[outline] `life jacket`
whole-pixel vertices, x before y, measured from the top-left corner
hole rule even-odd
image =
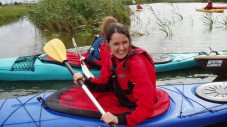
[[[88,51],[90,60],[100,60],[100,53],[99,48],[106,40],[106,38],[102,35],[98,36],[97,35],[93,42],[91,46]]]
[[[134,56],[137,54],[141,54],[145,56],[150,62],[154,67],[154,65],[153,61],[150,55],[145,51],[139,48],[133,46],[131,54],[127,56],[123,62],[122,61],[118,67],[117,68],[114,62],[113,58],[111,58],[112,60],[112,65],[111,69],[112,75],[112,79],[114,90],[115,93],[118,98],[119,101],[122,106],[128,107],[132,109],[133,109],[136,107],[135,100],[133,100],[132,96],[129,95],[132,95],[132,91],[135,84],[129,80],[127,68],[127,65],[126,67],[128,60],[129,60]],[[118,77],[122,77],[123,78],[118,78]]]

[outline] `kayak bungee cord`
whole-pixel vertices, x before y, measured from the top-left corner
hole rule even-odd
[[[8,99],[5,99],[0,108],[0,112],[2,108],[5,103]]]
[[[196,56],[192,56],[190,57],[185,58],[181,59],[175,61],[178,62],[180,62],[184,60],[191,59],[189,58],[194,58]],[[202,51],[200,52],[199,52],[197,56],[200,55],[205,55],[209,54],[203,51]]]
[[[213,110],[208,108],[196,101],[186,96],[178,89],[177,88],[175,89],[179,91],[177,93],[176,91],[166,88],[159,86],[162,88],[169,91],[173,92],[177,94],[182,95],[182,97],[186,98],[196,103],[201,106],[205,109],[210,112],[215,112]],[[185,116],[190,116],[201,113],[202,112],[196,112],[198,113],[193,113]],[[181,117],[183,117],[182,115]]]
[[[39,119],[39,127],[41,127],[41,121],[42,113],[42,109],[46,107],[42,106],[40,106],[40,110]],[[46,93],[44,93],[43,98],[45,98]],[[39,102],[38,98],[37,99]]]
[[[183,104],[183,100],[184,100],[182,95],[181,103],[180,116],[182,119],[182,111],[183,109],[182,110]],[[184,95],[184,83],[183,85],[183,91],[182,89]]]
[[[27,110],[24,105],[32,99],[38,96],[39,95],[41,94],[37,94],[35,95],[27,100],[27,101],[23,103],[17,98],[15,98],[17,101],[18,99],[18,101],[21,105],[14,110],[14,111],[10,113],[8,117],[2,122],[4,123],[1,123],[1,127],[3,127],[3,126],[8,119],[19,109],[22,107],[24,107],[24,108],[28,114],[29,116],[35,124],[37,127],[38,127],[37,123],[35,121],[32,117],[31,115]]]

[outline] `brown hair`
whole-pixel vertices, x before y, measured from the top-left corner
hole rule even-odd
[[[114,33],[118,33],[123,34],[126,36],[127,36],[127,37],[131,43],[131,37],[127,27],[124,25],[120,23],[110,23],[112,24],[108,25],[106,33],[106,37],[108,44],[110,42],[111,38],[111,37]]]
[[[104,18],[102,23],[101,28],[102,32],[106,33],[108,25],[112,23],[117,23],[118,21],[118,20],[111,16],[108,16]]]

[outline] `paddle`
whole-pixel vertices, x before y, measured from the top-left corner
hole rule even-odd
[[[88,78],[93,77],[95,77],[93,75],[89,70],[86,65],[84,61],[82,59],[81,63],[81,67],[83,72]],[[72,41],[75,48],[80,57],[81,59],[82,57],[82,56],[79,50],[78,49],[77,45],[74,38],[72,38]]]
[[[67,61],[66,58],[66,50],[65,46],[61,40],[57,39],[53,39],[47,43],[44,47],[44,51],[50,56],[54,59],[60,62],[61,62],[66,65],[66,66],[71,73],[73,75],[74,75],[74,71]],[[106,113],[101,106],[94,97],[83,82],[80,80],[78,80],[78,82],[79,84],[88,96],[98,109],[103,116]],[[112,127],[116,127],[116,125],[112,123],[109,125]]]

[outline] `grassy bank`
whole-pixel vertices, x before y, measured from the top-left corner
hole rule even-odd
[[[29,10],[30,12],[31,5],[27,6],[29,5],[10,5],[8,6],[0,6],[0,26],[14,21],[27,14],[28,14]]]
[[[40,0],[30,14],[30,19],[40,28],[49,31],[58,31],[73,32],[78,33],[76,32],[82,31],[92,33],[99,31],[99,26],[102,21],[103,17],[110,15],[111,15],[117,18],[118,20],[127,24],[130,24],[130,12],[129,8],[122,3],[122,1],[118,0],[56,0]]]

